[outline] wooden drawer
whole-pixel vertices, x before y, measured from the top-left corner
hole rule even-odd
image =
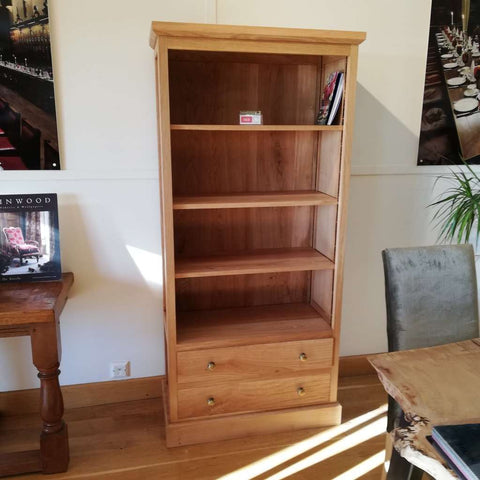
[[[304,375],[313,370],[323,369],[332,366],[333,352],[333,338],[277,343],[179,352],[177,353],[178,383],[182,384],[195,382],[208,383],[216,383],[222,381],[232,381],[256,377],[273,377],[285,375],[298,374]]]
[[[297,407],[328,402],[330,391],[330,371],[315,375],[280,379],[251,380],[227,383],[218,385],[184,388],[178,389],[178,413],[180,419],[196,417],[264,410],[272,410]]]

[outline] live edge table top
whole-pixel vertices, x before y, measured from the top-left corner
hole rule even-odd
[[[433,347],[387,353],[368,357],[386,390],[400,405],[411,423],[408,427],[393,430],[393,438],[395,447],[402,456],[437,479],[452,479],[457,477],[448,467],[426,438],[431,432],[432,426],[449,424],[480,423],[480,338],[470,340]]]
[[[61,280],[57,281],[40,282],[10,283],[0,284],[0,327],[26,325],[55,322],[64,307],[67,296],[74,279],[73,273],[64,273]]]

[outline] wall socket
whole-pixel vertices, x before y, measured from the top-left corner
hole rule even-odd
[[[125,378],[130,376],[130,362],[128,361],[121,361],[117,362],[111,362],[110,365],[110,376],[112,379],[116,379]]]

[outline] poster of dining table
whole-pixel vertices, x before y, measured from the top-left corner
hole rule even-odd
[[[480,0],[432,0],[432,6],[422,114],[418,156],[418,165],[450,165],[465,162],[472,164],[480,164]]]

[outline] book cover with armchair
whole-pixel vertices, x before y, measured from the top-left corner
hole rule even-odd
[[[22,194],[0,195],[0,282],[19,281],[34,281],[57,280],[61,278],[60,246],[59,236],[57,194]]]

